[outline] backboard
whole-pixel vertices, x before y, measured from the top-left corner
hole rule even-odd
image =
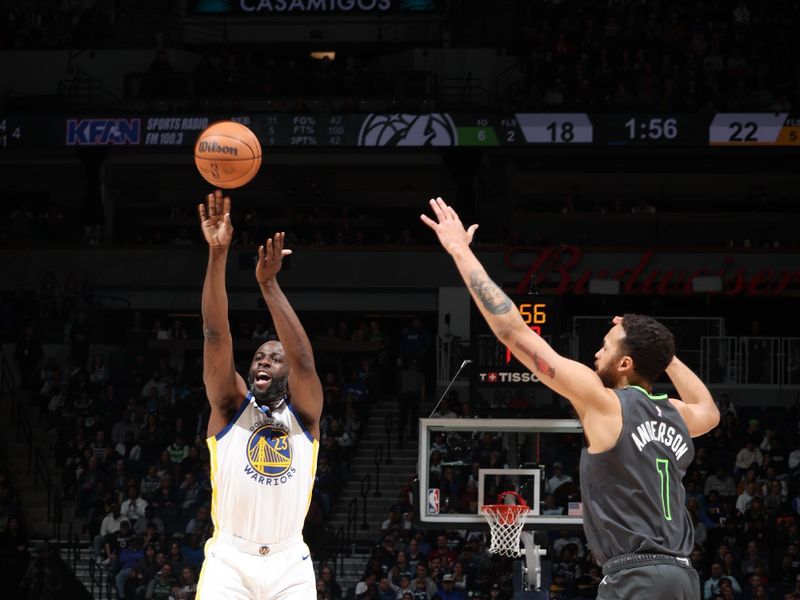
[[[497,504],[497,495],[504,491],[516,491],[532,509],[525,519],[525,527],[533,529],[553,529],[582,526],[582,513],[578,485],[578,466],[583,440],[582,428],[578,420],[570,419],[499,419],[427,418],[419,421],[419,497],[418,518],[422,522],[443,528],[479,528],[486,525],[485,517],[480,512],[481,504]]]

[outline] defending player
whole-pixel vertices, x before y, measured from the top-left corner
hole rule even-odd
[[[235,370],[225,282],[226,259],[233,235],[230,217],[230,199],[217,191],[198,207],[202,231],[210,249],[202,297],[204,345],[204,380],[211,410],[207,433],[213,489],[211,512],[215,531],[205,548],[205,559],[196,596],[201,600],[215,600],[219,598],[286,600],[306,600],[315,596],[315,578],[309,550],[302,538],[302,529],[311,496],[316,467],[323,392],[307,335],[276,280],[284,256],[292,252],[283,248],[284,233],[278,233],[259,249],[255,275],[280,341],[267,341],[257,349],[251,362],[246,382]]]
[[[717,425],[720,414],[705,384],[674,355],[674,336],[654,319],[638,315],[617,316],[595,357],[596,371],[559,355],[542,338],[529,329],[509,298],[489,277],[469,247],[477,225],[465,229],[455,211],[439,198],[429,201],[437,220],[421,215],[422,221],[435,231],[444,249],[451,255],[474,300],[497,337],[546,385],[569,400],[579,416],[588,445],[581,454],[580,478],[586,538],[595,557],[603,567],[604,577],[599,587],[598,599],[645,598],[656,600],[699,599],[699,579],[688,558],[693,548],[694,530],[687,511],[682,479],[695,453],[691,438],[700,436]],[[652,394],[652,383],[665,370],[683,401]]]

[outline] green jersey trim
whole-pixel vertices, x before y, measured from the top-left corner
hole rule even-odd
[[[633,388],[638,390],[648,397],[650,399],[654,401],[662,401],[668,399],[668,394],[663,394],[655,395],[651,394],[641,387],[636,385],[627,386],[627,388]]]

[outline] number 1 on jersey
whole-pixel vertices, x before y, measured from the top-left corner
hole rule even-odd
[[[656,468],[660,478],[661,501],[663,513],[666,520],[671,521],[670,495],[669,492],[669,461],[666,459],[656,459]]]

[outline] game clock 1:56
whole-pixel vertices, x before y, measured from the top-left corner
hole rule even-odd
[[[629,139],[652,140],[673,140],[677,138],[678,134],[678,120],[674,117],[669,117],[665,118],[655,117],[640,120],[635,117],[631,117],[625,124]]]
[[[704,127],[691,115],[617,115],[609,117],[606,144],[612,146],[632,146],[637,145],[648,146],[689,145],[695,143],[702,143],[702,134]]]

